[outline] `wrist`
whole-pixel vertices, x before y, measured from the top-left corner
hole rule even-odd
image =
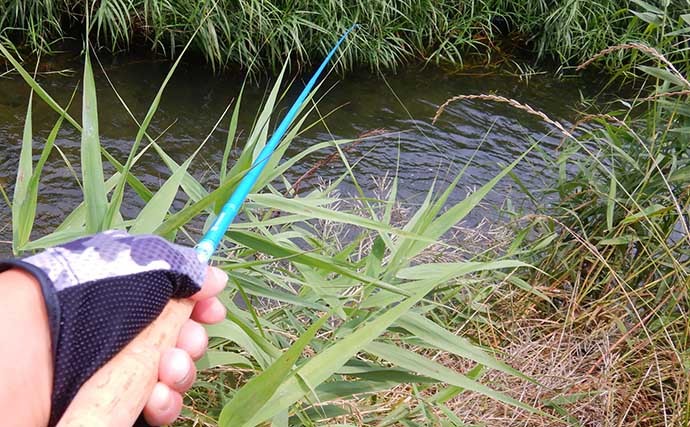
[[[3,380],[3,386],[0,390],[0,413],[16,415],[17,425],[46,425],[49,417],[53,367],[52,363],[51,338],[48,317],[39,281],[31,274],[16,267],[0,273],[0,285],[3,289],[3,297],[0,301],[0,340],[3,344],[0,354],[0,376]],[[27,394],[30,389],[32,398],[26,399],[16,398]]]

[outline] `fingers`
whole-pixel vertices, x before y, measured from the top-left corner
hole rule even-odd
[[[196,377],[196,368],[189,354],[184,350],[178,348],[174,348],[165,351],[161,357],[159,368],[158,377],[159,381],[165,384],[172,389],[178,392],[184,392],[192,385]]]
[[[181,394],[191,387],[196,377],[196,369],[188,351],[180,348],[174,348],[165,351],[161,356],[158,374],[159,381],[154,387],[144,408],[143,413],[147,422],[152,425],[160,425],[172,423],[179,415],[182,405],[182,398]],[[198,324],[192,322],[187,325],[195,325],[200,328]],[[201,353],[206,348],[204,344]],[[193,330],[191,335],[196,335]],[[195,328],[195,326],[188,326],[190,328]]]
[[[206,350],[208,345],[208,337],[204,328],[198,323],[189,319],[183,326],[180,331],[176,345],[177,348],[186,351],[189,356],[194,360],[197,360],[202,357]]]
[[[218,268],[209,266],[207,270],[206,278],[202,286],[201,290],[192,296],[191,299],[195,301],[201,301],[215,296],[220,293],[227,283],[228,277],[226,273]]]
[[[171,423],[178,417],[182,407],[182,398],[181,394],[190,388],[196,377],[196,369],[193,362],[203,356],[208,344],[208,337],[204,328],[197,322],[206,323],[217,323],[225,318],[226,309],[216,297],[224,288],[228,279],[226,273],[216,267],[209,267],[201,290],[191,297],[195,305],[189,320],[182,325],[177,338],[176,347],[163,351],[160,360],[158,372],[158,381],[151,393],[143,411],[144,417],[149,425],[162,425]]]
[[[200,301],[196,303],[192,312],[191,317],[195,321],[206,324],[212,324],[217,323],[225,319],[226,312],[226,308],[217,298],[213,297]]]
[[[206,279],[200,291],[190,298],[196,302],[191,318],[199,323],[211,324],[219,322],[225,318],[226,310],[223,304],[216,297],[223,289],[227,283],[228,277],[226,273],[215,267],[209,267],[207,271]]]
[[[148,424],[155,426],[170,424],[179,416],[182,406],[182,398],[180,394],[163,383],[159,382],[154,387],[144,408],[143,413],[145,419]]]

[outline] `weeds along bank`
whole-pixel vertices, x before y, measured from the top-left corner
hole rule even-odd
[[[512,40],[512,49],[522,46],[542,57],[554,57],[560,62],[576,63],[584,60],[610,45],[638,41],[655,46],[675,41],[667,35],[688,18],[689,0],[613,0],[609,1],[565,0],[550,1],[536,0],[379,0],[308,0],[286,1],[232,0],[112,0],[93,2],[81,0],[3,0],[0,4],[0,35],[33,51],[47,51],[60,48],[56,41],[63,37],[83,37],[87,3],[93,18],[92,41],[100,48],[116,52],[134,47],[144,47],[174,58],[198,28],[192,49],[204,56],[211,65],[218,68],[231,64],[257,69],[279,69],[288,56],[296,67],[322,58],[343,31],[354,23],[361,25],[343,55],[342,67],[367,66],[373,69],[391,69],[413,60],[458,64],[471,52],[490,56],[502,52],[494,46],[504,40]],[[624,51],[608,57],[605,63],[610,71],[636,58],[630,52]],[[673,54],[687,59],[688,51],[678,51]]]
[[[393,179],[385,191],[344,200],[336,192],[339,181],[289,197],[273,188],[285,171],[313,151],[339,146],[343,162],[348,141],[326,141],[288,158],[287,145],[319,117],[314,106],[307,107],[263,174],[244,211],[246,219],[227,234],[216,263],[230,273],[230,289],[223,299],[230,311],[226,321],[209,329],[212,350],[199,364],[205,373],[189,394],[182,424],[193,425],[413,425],[605,425],[686,426],[690,421],[690,374],[688,280],[690,257],[688,209],[690,203],[689,108],[690,84],[683,52],[690,25],[666,17],[660,7],[638,2],[640,21],[666,22],[673,26],[645,25],[663,35],[654,43],[609,45],[594,61],[635,58],[640,95],[614,103],[611,109],[585,115],[573,130],[557,123],[545,114],[500,94],[472,95],[512,105],[549,122],[563,137],[561,156],[553,160],[553,172],[561,177],[554,189],[559,202],[516,217],[506,226],[483,234],[457,226],[500,179],[508,179],[514,163],[458,204],[446,203],[462,175],[448,188],[431,189],[425,202],[411,211],[401,211],[397,202],[397,182]],[[158,189],[145,186],[121,160],[101,148],[97,133],[82,132],[82,149],[98,161],[79,166],[84,202],[47,236],[32,234],[43,163],[50,160],[59,128],[93,129],[99,119],[90,61],[85,64],[83,79],[84,110],[81,120],[74,119],[26,71],[22,76],[34,90],[34,102],[47,102],[62,114],[46,140],[34,141],[29,101],[17,183],[9,194],[12,204],[13,250],[25,253],[103,228],[125,228],[135,232],[154,232],[173,239],[193,239],[201,235],[193,218],[213,214],[251,164],[257,148],[265,143],[283,87],[279,78],[250,130],[237,129],[238,101],[219,122],[228,125],[228,148],[241,132],[245,144],[236,162],[226,156],[218,172],[218,188],[206,188],[185,170],[189,163],[176,164],[148,133],[149,115],[132,138],[140,148],[154,151],[170,169],[170,176]],[[148,205],[133,218],[121,215],[121,189],[126,185]],[[104,218],[88,214],[94,202],[107,208]],[[488,237],[487,244],[469,251],[470,243]],[[184,202],[180,210],[171,207],[178,194]],[[467,97],[460,94],[449,102],[463,103]],[[112,174],[101,181],[105,163]],[[134,147],[130,158],[135,164],[139,150]],[[158,97],[148,112],[155,115]]]

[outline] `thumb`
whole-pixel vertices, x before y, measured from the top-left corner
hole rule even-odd
[[[158,368],[161,350],[174,347],[181,327],[188,318],[193,307],[193,302],[189,300],[173,300],[167,304],[160,316],[130,343],[83,384],[58,423],[58,427],[117,427],[133,425],[143,409],[158,378]]]

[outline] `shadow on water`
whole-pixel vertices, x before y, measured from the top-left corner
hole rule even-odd
[[[538,140],[542,155],[534,152],[514,170],[531,192],[537,194],[554,180],[556,173],[541,156],[553,157],[562,137],[535,117],[506,105],[476,100],[466,100],[450,105],[435,126],[430,122],[439,105],[452,96],[463,94],[493,93],[518,100],[544,112],[567,127],[577,119],[581,99],[596,96],[602,85],[580,78],[558,79],[546,74],[532,76],[528,79],[498,73],[458,74],[429,67],[423,69],[415,68],[387,77],[364,73],[353,73],[344,78],[330,76],[321,88],[318,110],[324,117],[333,110],[337,111],[299,137],[292,145],[290,155],[318,142],[335,138],[352,139],[372,130],[385,129],[387,134],[365,139],[347,154],[359,181],[371,195],[385,176],[399,175],[399,198],[404,204],[418,204],[430,188],[443,189],[472,158],[452,199],[458,202],[470,191],[482,185]],[[237,96],[243,78],[238,75],[213,76],[206,68],[185,64],[173,77],[151,126],[150,135],[157,135],[165,131],[158,141],[177,162],[183,161],[205,137],[227,105]],[[10,193],[14,182],[29,91],[21,78],[0,78],[0,184]],[[81,193],[75,178],[55,150],[42,176],[35,235],[39,236],[52,230],[80,201]],[[166,62],[111,59],[105,68],[120,94],[139,118],[143,117],[170,65]],[[102,73],[96,70],[101,141],[118,159],[125,160],[137,129],[109,87]],[[191,167],[191,172],[211,189],[217,186],[217,172],[227,135],[228,116]],[[483,209],[478,210],[467,222],[474,223],[484,216],[496,219],[499,207],[510,197],[515,207],[529,200],[516,187],[514,181],[505,179],[488,198]],[[242,106],[239,129],[246,135],[271,82],[263,82],[246,88]],[[143,157],[134,168],[135,174],[153,189],[159,186],[170,173],[154,153]],[[51,95],[64,105],[80,82],[77,72],[74,76],[49,75],[39,79]],[[57,116],[41,101],[34,101],[34,141],[42,142]],[[80,136],[68,125],[64,125],[56,142],[72,165],[78,164]],[[304,192],[320,182],[336,179],[347,171],[339,160],[320,169],[300,186]],[[312,156],[287,173],[292,183],[331,151],[326,151]],[[10,240],[10,210],[3,202],[0,211],[0,240]],[[133,217],[142,204],[133,193],[125,200],[124,217]],[[299,88],[296,84],[286,98],[289,102],[295,98]],[[355,194],[351,183],[346,182],[342,192]],[[80,118],[79,106],[73,106],[70,113]],[[2,243],[0,252],[6,252],[7,245]]]

